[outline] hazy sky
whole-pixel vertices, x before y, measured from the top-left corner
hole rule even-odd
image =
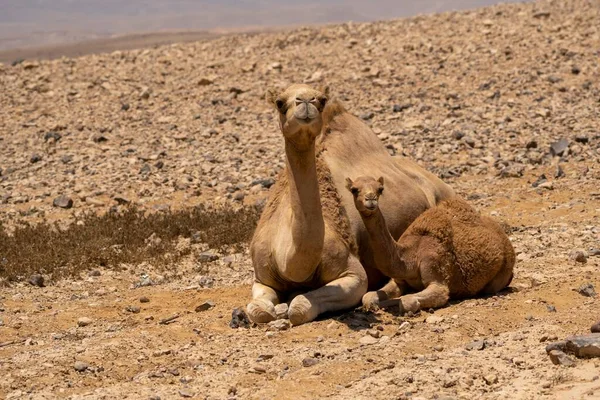
[[[0,49],[20,46],[74,41],[110,35],[166,30],[200,30],[220,28],[230,29],[235,28],[290,25],[386,19],[450,10],[480,7],[501,2],[494,0],[304,0],[299,1],[283,0],[0,0]]]

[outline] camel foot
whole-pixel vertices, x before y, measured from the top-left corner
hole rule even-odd
[[[399,311],[403,314],[410,311],[414,313],[420,310],[421,309],[421,305],[418,299],[415,298],[410,296],[404,296],[400,298],[399,305]]]
[[[291,302],[289,306],[288,312],[288,316],[290,321],[292,325],[300,325],[309,322],[313,320],[317,317],[319,313],[317,307],[310,302],[306,296],[302,295],[297,295]]]
[[[369,310],[376,310],[380,308],[380,304],[379,293],[376,291],[370,291],[372,292],[367,292],[362,298],[362,304],[364,309]]]
[[[247,312],[250,320],[256,323],[267,323],[276,320],[277,316],[274,305],[272,303],[259,299],[255,299],[247,305]]]

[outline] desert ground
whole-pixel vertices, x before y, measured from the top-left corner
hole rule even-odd
[[[0,224],[5,241],[29,228],[18,252],[0,253],[0,398],[13,399],[160,399],[183,398],[214,399],[600,399],[600,359],[572,359],[574,366],[552,364],[545,345],[571,335],[587,333],[600,318],[600,303],[591,286],[600,287],[600,1],[542,1],[372,23],[355,23],[249,35],[231,35],[205,41],[47,61],[0,64]],[[232,312],[249,302],[252,269],[245,235],[231,238],[230,245],[210,246],[212,237],[183,234],[173,239],[157,228],[140,247],[149,258],[118,265],[96,261],[103,253],[68,267],[58,263],[51,245],[41,236],[52,223],[59,232],[88,229],[90,215],[119,215],[133,205],[146,214],[173,216],[203,204],[207,209],[250,210],[262,206],[285,160],[274,112],[264,101],[265,90],[295,82],[329,85],[333,94],[372,128],[393,155],[409,157],[440,176],[482,213],[505,223],[518,256],[511,288],[492,297],[450,302],[449,306],[407,317],[384,311],[346,310],[297,327],[232,324]],[[172,241],[170,263],[146,249]],[[99,253],[123,252],[128,243],[98,249]],[[214,218],[229,233],[236,221]],[[81,246],[75,238],[63,246]]]

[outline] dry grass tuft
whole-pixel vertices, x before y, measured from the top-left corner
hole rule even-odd
[[[110,212],[103,215],[88,214],[77,224],[73,224],[62,230],[55,224],[44,223],[17,227],[13,234],[8,234],[0,221],[0,277],[8,281],[22,280],[33,273],[52,274],[53,278],[67,277],[98,266],[117,268],[123,263],[137,263],[147,261],[159,267],[176,261],[182,255],[173,250],[179,237],[192,237],[197,241],[207,243],[212,249],[219,249],[225,246],[235,246],[239,248],[250,240],[260,216],[260,210],[255,208],[244,208],[237,211],[227,208],[216,210],[208,210],[202,206],[190,209],[172,212],[146,214],[135,208],[128,208],[120,212]]]

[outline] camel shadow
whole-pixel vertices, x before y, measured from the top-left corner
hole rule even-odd
[[[365,310],[359,307],[352,310],[348,310],[333,312],[328,312],[320,315],[315,321],[333,320],[345,324],[350,329],[354,331],[361,331],[370,329],[375,325],[383,322],[375,312]]]

